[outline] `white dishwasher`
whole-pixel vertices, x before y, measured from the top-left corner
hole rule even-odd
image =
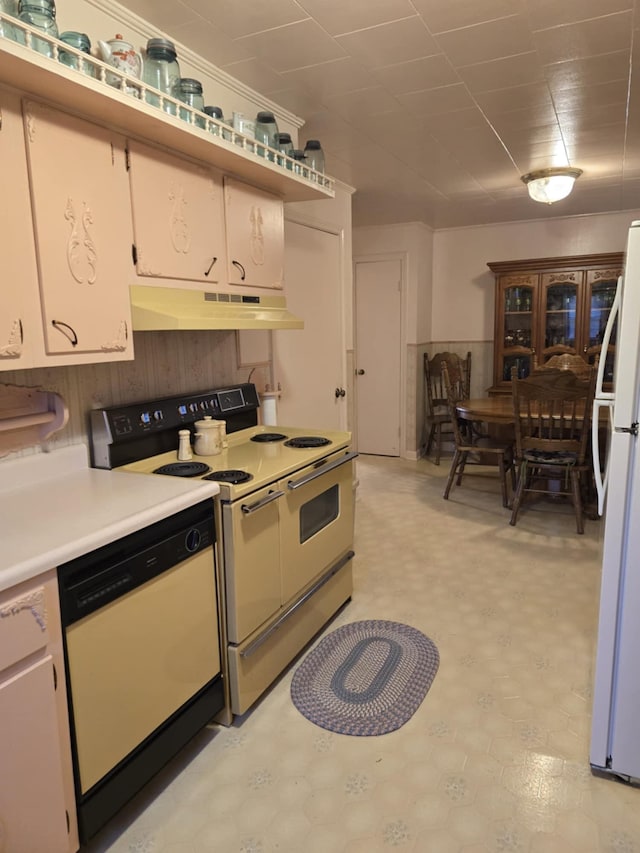
[[[94,835],[189,739],[225,706],[221,673],[214,549],[215,534],[211,501],[205,501],[62,566],[58,569],[69,698],[80,836],[84,842]]]

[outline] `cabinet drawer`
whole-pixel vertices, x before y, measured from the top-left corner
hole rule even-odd
[[[46,647],[50,639],[47,621],[46,604],[46,592],[44,584],[26,590],[17,595],[12,591],[4,595],[0,595],[0,672],[36,652]]]

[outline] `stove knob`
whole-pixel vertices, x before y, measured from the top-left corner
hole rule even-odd
[[[154,411],[153,416],[155,421],[159,422],[163,420],[163,414],[161,410],[158,410]]]
[[[151,418],[150,414],[147,412],[143,412],[140,416],[140,420],[141,424],[146,425],[150,424]]]
[[[201,410],[207,410],[209,406],[208,402],[206,401],[201,401],[199,405]]]
[[[198,404],[196,403],[190,403],[189,406],[189,410],[193,413],[197,413],[198,411]]]

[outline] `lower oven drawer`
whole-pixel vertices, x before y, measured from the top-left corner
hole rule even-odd
[[[289,616],[280,614],[239,646],[229,646],[229,675],[231,699],[231,709],[234,714],[244,714],[339,608],[351,597],[353,587],[351,551],[337,563],[342,567],[333,574],[328,573],[329,579],[299,605],[290,609]]]
[[[344,450],[329,456],[320,465],[310,466],[279,482],[278,487],[285,494],[280,503],[281,594],[284,606],[353,545],[354,525],[353,460],[356,454]]]

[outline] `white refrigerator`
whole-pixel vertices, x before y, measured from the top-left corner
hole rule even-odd
[[[624,274],[619,282],[607,329],[611,330],[617,316],[617,333],[613,393],[602,392],[603,369],[608,342],[605,332],[593,417],[594,470],[598,479],[599,468],[597,433],[600,409],[605,406],[609,413],[611,428],[606,475],[598,482],[599,511],[604,514],[603,560],[595,676],[590,761],[593,768],[618,776],[640,778],[640,454],[638,450],[638,432],[640,393],[640,220],[632,223],[629,231]]]

